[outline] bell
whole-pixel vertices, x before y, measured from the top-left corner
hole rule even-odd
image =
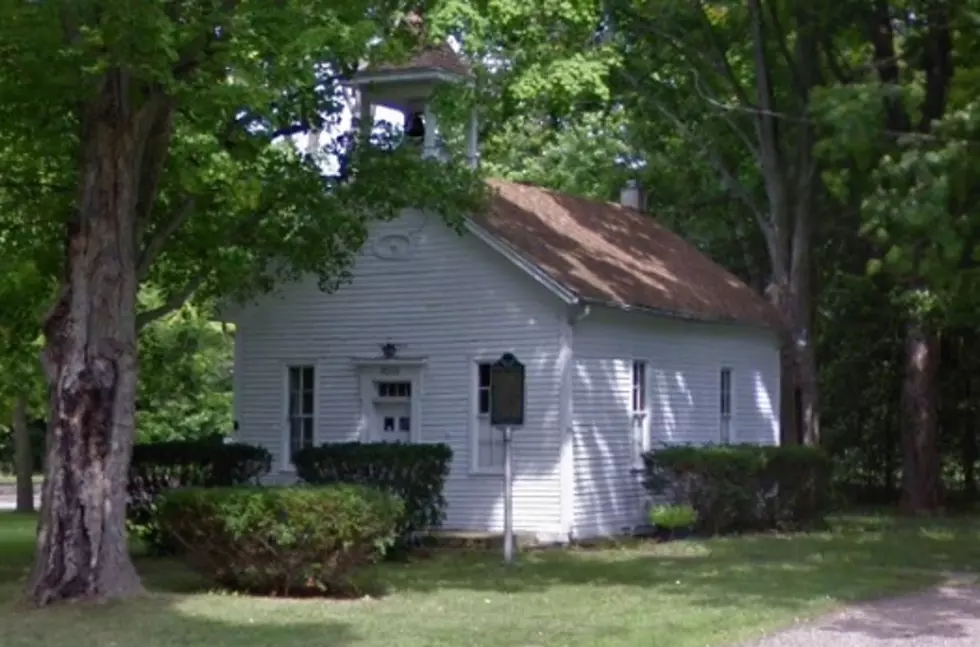
[[[425,137],[425,125],[422,113],[418,112],[413,112],[408,121],[408,126],[405,132],[406,137],[421,139]]]

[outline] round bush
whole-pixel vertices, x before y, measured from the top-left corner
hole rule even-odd
[[[346,595],[357,592],[350,579],[359,568],[378,559],[396,539],[396,527],[403,512],[402,500],[376,489],[355,485],[330,486],[191,488],[172,491],[162,497],[158,509],[161,528],[182,548],[181,555],[194,569],[221,586],[250,593],[284,595]]]
[[[180,488],[197,487],[227,487],[254,484],[269,471],[273,459],[267,449],[242,443],[225,444],[220,436],[212,436],[202,439],[138,444],[134,446],[128,477],[128,492],[127,525],[131,536],[138,538],[151,553],[159,555],[174,554],[178,548],[162,533],[158,522],[156,509],[159,497],[166,492]]]

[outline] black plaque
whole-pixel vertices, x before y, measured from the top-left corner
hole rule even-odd
[[[511,353],[504,353],[498,361],[491,365],[490,386],[490,423],[494,426],[522,426],[524,422],[525,380],[525,366]]]

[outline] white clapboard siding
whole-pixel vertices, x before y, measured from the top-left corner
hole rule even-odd
[[[319,292],[314,278],[285,286],[233,315],[238,326],[235,359],[235,408],[241,440],[266,446],[276,455],[276,466],[280,468],[284,434],[284,367],[290,363],[313,363],[317,368],[316,442],[356,440],[360,415],[359,382],[351,357],[378,356],[382,344],[390,341],[399,347],[399,355],[426,358],[422,379],[421,422],[422,442],[447,442],[456,453],[446,492],[449,503],[446,529],[495,530],[502,528],[502,478],[470,473],[470,369],[475,358],[496,358],[510,350],[527,364],[527,425],[515,437],[515,524],[518,530],[557,535],[560,531],[560,376],[556,365],[562,307],[560,301],[494,250],[470,234],[459,236],[435,217],[409,212],[395,221],[379,225],[358,257],[353,281],[331,294]],[[392,242],[392,234],[410,239],[409,253],[393,260],[386,248],[375,254],[376,244]],[[288,480],[288,471],[274,477]]]
[[[720,370],[724,365],[733,369],[733,411],[732,442],[779,443],[779,355],[776,337],[772,333],[736,325],[686,322],[653,316],[598,310],[575,325],[574,338],[573,435],[575,475],[574,535],[581,536],[616,534],[642,521],[643,492],[639,475],[634,473],[631,451],[631,405],[632,363],[634,359],[647,360],[653,444],[719,443]]]

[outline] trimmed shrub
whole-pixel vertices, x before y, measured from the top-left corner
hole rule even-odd
[[[397,496],[404,502],[404,514],[397,527],[400,544],[404,545],[411,541],[415,533],[437,528],[444,519],[446,502],[443,492],[452,459],[452,449],[444,444],[354,443],[327,444],[303,449],[295,454],[294,461],[298,477],[306,483],[321,485],[337,483],[348,483],[374,486]]]
[[[174,546],[161,531],[156,518],[157,501],[162,494],[174,489],[186,487],[219,487],[255,483],[271,469],[272,455],[264,448],[240,443],[224,444],[220,437],[194,441],[173,441],[135,445],[129,472],[127,522],[130,533],[144,542],[149,551],[156,554],[168,554],[174,552]]]
[[[763,491],[774,491],[775,495],[768,498],[767,515],[768,525],[775,527],[806,527],[822,523],[835,504],[833,484],[833,461],[827,453],[820,449],[803,446],[787,446],[765,449],[767,458],[761,477]]]
[[[283,595],[346,595],[358,591],[350,579],[359,568],[378,559],[394,541],[396,525],[403,512],[402,502],[395,497],[374,488],[352,485],[327,486],[194,488],[172,491],[160,498],[158,516],[162,529],[180,545],[182,558],[195,570],[220,586],[247,593]]]
[[[697,514],[698,530],[712,534],[752,530],[805,528],[821,524],[833,504],[830,490],[832,466],[829,457],[820,449],[800,446],[772,447],[744,444],[723,446],[676,446],[653,451],[644,455],[647,489],[656,497],[666,497],[675,503],[692,505]]]

